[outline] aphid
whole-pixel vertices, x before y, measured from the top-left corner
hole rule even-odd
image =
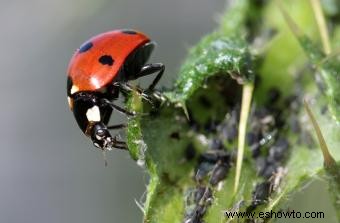
[[[205,161],[206,162],[201,162],[198,167],[196,171],[195,178],[196,181],[199,182],[200,182],[212,171],[214,167],[214,163],[207,162]]]
[[[260,172],[259,174],[265,178],[267,179],[271,177],[277,170],[279,164],[275,162],[268,161],[268,158],[266,162],[265,161],[265,166],[263,168]]]
[[[164,71],[164,65],[160,63],[146,64],[146,63],[154,48],[155,44],[143,33],[132,30],[114,30],[94,36],[83,44],[76,51],[70,61],[67,73],[67,93],[69,105],[81,130],[90,138],[95,146],[103,150],[111,150],[112,148],[123,149],[127,149],[126,143],[112,136],[109,131],[111,129],[119,129],[125,127],[125,124],[121,124],[107,127],[113,110],[116,110],[132,117],[135,113],[127,110],[113,103],[119,97],[120,93],[127,94],[135,89],[128,82],[139,78],[145,76],[156,73],[155,78],[146,91],[139,89],[139,93],[147,100],[151,100],[150,98],[152,94],[145,92],[153,92],[156,85],[162,76]]]
[[[270,183],[268,182],[264,182],[257,184],[254,191],[253,190],[252,203],[247,209],[248,213],[249,212],[253,210],[259,205],[264,204],[268,199],[270,192]]]
[[[270,149],[269,152],[269,159],[275,161],[282,161],[287,155],[288,150],[289,146],[289,144],[287,140],[283,138],[279,138]]]
[[[225,119],[221,124],[217,126],[217,131],[219,134],[221,139],[226,141],[231,142],[237,137],[238,131],[237,126],[238,122],[238,118],[237,118],[239,110],[235,109],[228,114],[227,115]]]
[[[265,178],[269,178],[275,173],[278,166],[279,165],[275,162],[273,162],[264,157],[260,157],[262,156],[256,158],[256,168],[257,174],[264,177]]]
[[[229,168],[229,164],[225,163],[218,163],[213,170],[210,178],[209,183],[213,186],[214,186],[224,179],[227,175]]]
[[[260,134],[257,134],[253,132],[248,132],[247,135],[247,142],[250,147],[250,151],[252,152],[252,157],[255,158],[259,156],[261,151],[260,150],[260,146],[259,142],[260,138]]]
[[[208,206],[211,205],[212,196],[212,192],[210,188],[208,187],[200,186],[194,190],[190,190],[188,196],[186,200],[186,208],[190,208],[186,212],[184,222],[187,223],[199,223],[203,222],[202,219],[206,211]],[[192,201],[194,201],[195,204],[193,208]]]
[[[210,150],[205,153],[201,154],[201,155],[199,159],[199,164],[196,171],[195,175],[195,179],[197,182],[201,182],[207,175],[211,173],[210,182],[213,185],[215,185],[223,179],[226,175],[228,170],[229,170],[230,160],[230,155],[227,151],[223,150]]]
[[[194,200],[196,204],[198,204],[204,195],[206,190],[206,187],[200,186],[197,188],[196,188]]]
[[[211,143],[211,149],[214,150],[224,150],[225,148],[225,146],[224,146],[222,141],[220,139],[216,138],[212,140]]]
[[[280,192],[280,188],[279,187],[283,179],[286,175],[288,172],[287,168],[283,167],[278,167],[275,173],[269,178],[270,184],[270,193],[273,192]]]

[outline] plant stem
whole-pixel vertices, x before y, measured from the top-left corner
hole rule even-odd
[[[321,130],[312,112],[306,100],[304,100],[304,105],[308,115],[311,121],[316,132],[316,133],[319,143],[322,153],[323,153],[325,169],[333,166],[337,164],[336,163],[333,157],[330,153],[324,138],[322,134]]]
[[[239,126],[238,137],[238,150],[236,167],[236,171],[234,185],[234,193],[236,194],[239,184],[241,173],[244,154],[245,143],[247,122],[249,114],[253,91],[254,87],[252,83],[250,84],[246,84],[243,86],[242,99],[241,110]]]
[[[309,0],[311,1],[311,5],[313,9],[314,15],[318,26],[319,32],[323,46],[324,52],[325,54],[329,54],[331,53],[331,49],[329,35],[325,19],[320,2],[320,0]]]

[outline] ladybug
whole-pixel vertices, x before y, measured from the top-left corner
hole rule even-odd
[[[108,130],[125,128],[125,124],[111,126],[107,126],[114,109],[129,116],[136,115],[128,110],[113,103],[121,94],[126,95],[135,89],[127,82],[152,74],[156,74],[156,76],[146,91],[139,89],[139,93],[141,93],[143,98],[148,99],[148,94],[144,92],[153,92],[154,88],[162,76],[165,68],[162,63],[158,63],[146,64],[155,46],[154,42],[150,40],[148,36],[139,31],[123,29],[106,32],[93,37],[81,45],[76,51],[70,61],[67,73],[67,93],[69,106],[74,115],[78,125],[85,135],[91,138],[94,145],[104,151],[114,148],[121,149],[127,149],[126,143],[117,139],[117,136],[113,137]]]

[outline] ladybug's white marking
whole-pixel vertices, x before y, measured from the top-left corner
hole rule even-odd
[[[68,103],[70,108],[72,109],[73,107],[73,103],[71,98],[69,97],[67,97]]]
[[[99,107],[97,106],[93,106],[93,107],[88,109],[86,113],[86,116],[89,122],[100,122],[101,119],[100,114]]]
[[[97,78],[92,76],[90,80],[93,85],[97,88],[100,88],[100,84]]]
[[[77,92],[78,90],[79,92],[79,88],[75,85],[72,85],[72,87],[70,91],[71,94],[73,94]]]

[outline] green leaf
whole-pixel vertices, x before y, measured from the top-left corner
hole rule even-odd
[[[334,119],[338,122],[340,121],[340,74],[340,65],[339,60],[335,57],[326,57],[321,48],[312,41],[308,36],[304,34],[291,18],[285,10],[283,10],[283,15],[285,16],[287,23],[295,35],[299,42],[309,59],[311,63],[318,70],[321,77],[322,77],[324,86],[323,93],[327,96],[329,107],[333,115]]]

